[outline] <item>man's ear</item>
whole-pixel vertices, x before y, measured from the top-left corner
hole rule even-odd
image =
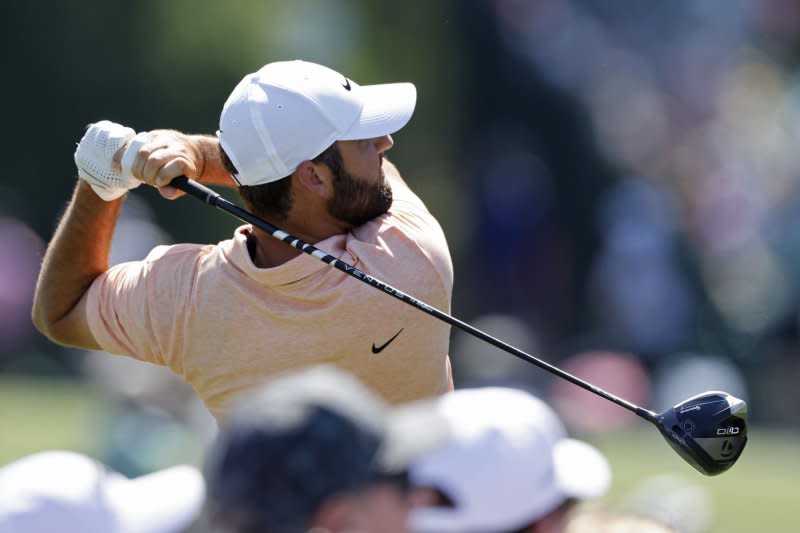
[[[327,200],[333,195],[332,176],[329,169],[324,165],[317,164],[311,161],[303,161],[297,168],[294,174],[297,183],[302,187],[312,194]]]

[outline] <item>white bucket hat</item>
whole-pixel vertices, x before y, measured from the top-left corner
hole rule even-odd
[[[299,164],[320,154],[337,140],[368,139],[394,133],[409,121],[416,103],[416,89],[412,83],[401,83],[361,86],[332,69],[313,63],[296,60],[271,63],[248,75],[236,86],[223,107],[218,135],[222,147],[237,169],[235,178],[240,185],[258,185],[275,181],[293,173]]]
[[[611,476],[609,465],[601,453],[587,443],[567,438],[564,428],[557,416],[544,402],[523,391],[509,388],[488,387],[458,390],[445,395],[438,401],[438,413],[450,424],[451,442],[415,463],[410,472],[412,484],[440,489],[455,505],[426,507],[413,511],[410,520],[411,530],[417,533],[475,533],[511,531],[533,524],[569,498],[583,499],[601,496],[609,487]]]
[[[133,479],[107,469],[100,463],[84,455],[65,451],[47,451],[27,456],[0,469],[0,533],[51,533],[55,531],[69,533],[179,533],[197,518],[204,502],[205,486],[202,475],[197,469],[189,466],[176,466]]]

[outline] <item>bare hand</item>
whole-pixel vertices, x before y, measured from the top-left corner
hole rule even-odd
[[[134,177],[158,189],[160,194],[166,199],[176,199],[185,193],[168,185],[174,177],[183,175],[196,180],[202,172],[204,164],[203,152],[196,147],[191,137],[178,131],[162,129],[139,133],[113,156],[112,165],[119,170],[124,165],[129,166],[131,172]]]

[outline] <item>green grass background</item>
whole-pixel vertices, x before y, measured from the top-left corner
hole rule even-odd
[[[800,494],[800,433],[758,427],[750,428],[748,444],[738,463],[728,472],[713,478],[703,476],[683,462],[653,427],[636,423],[632,429],[589,439],[608,456],[614,475],[612,489],[602,503],[618,507],[627,506],[635,488],[651,477],[666,474],[677,476],[685,485],[703,489],[710,499],[711,532],[797,532],[798,498]],[[29,453],[54,448],[75,450],[93,455],[97,453],[102,434],[108,400],[102,392],[69,380],[34,380],[0,377],[0,464],[4,464]],[[197,462],[196,448],[187,449],[186,462]],[[694,493],[684,491],[689,499]]]

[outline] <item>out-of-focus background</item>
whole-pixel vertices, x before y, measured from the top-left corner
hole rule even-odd
[[[705,478],[683,463],[652,428],[615,407],[463,334],[453,333],[451,353],[457,386],[505,382],[530,389],[558,407],[572,433],[597,444],[610,457],[616,478],[606,504],[656,515],[685,531],[795,531],[793,507],[800,476],[800,149],[800,0],[453,0],[394,2],[293,0],[16,2],[3,19],[3,174],[0,180],[0,465],[40,449],[66,448],[87,452],[131,476],[180,461],[198,462],[214,426],[189,389],[168,373],[118,357],[61,348],[43,339],[30,324],[31,297],[42,253],[76,181],[72,154],[87,122],[107,118],[143,130],[161,127],[212,133],[227,94],[243,75],[273,60],[299,58],[324,63],[363,83],[414,81],[420,93],[415,117],[397,136],[391,158],[446,229],[455,264],[454,315],[634,402],[659,411],[706,389],[722,389],[749,401],[751,421],[750,441],[736,467],[718,478]],[[112,262],[139,259],[161,242],[214,242],[229,237],[237,221],[188,199],[169,203],[145,186],[129,195],[115,238]]]

